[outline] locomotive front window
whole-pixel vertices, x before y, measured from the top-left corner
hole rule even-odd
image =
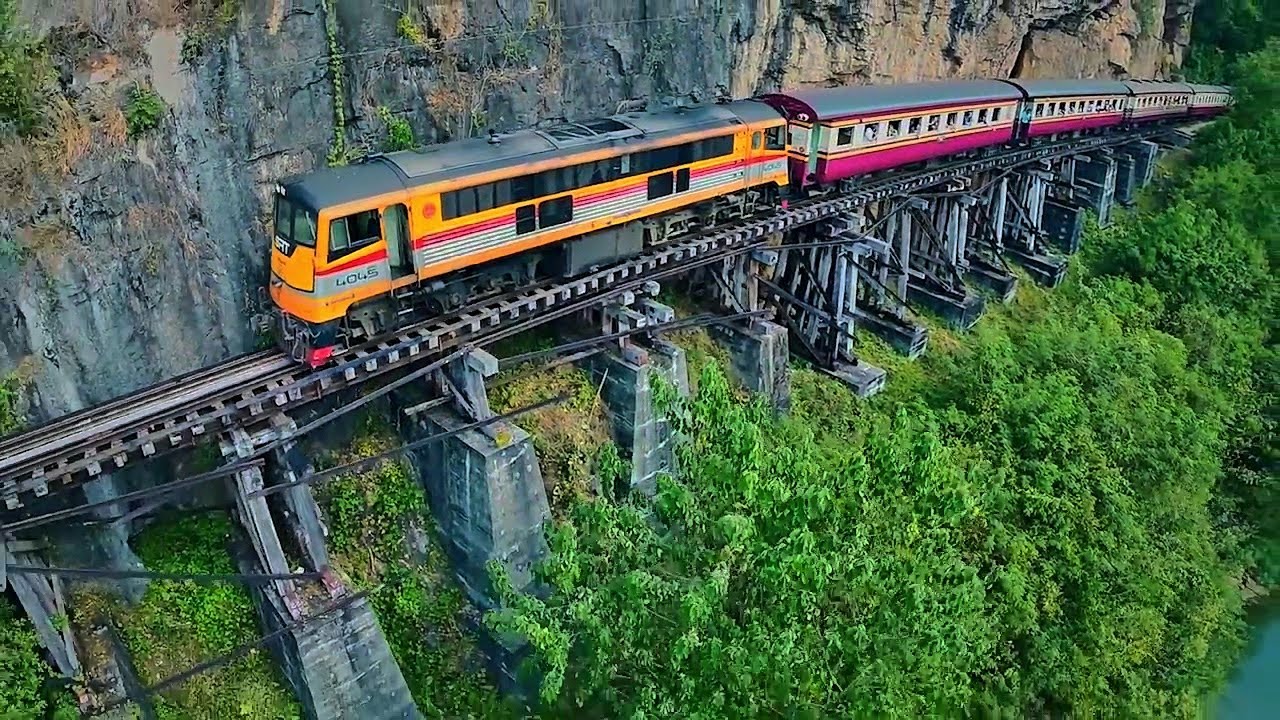
[[[287,242],[310,248],[314,248],[316,244],[316,233],[317,219],[315,213],[303,208],[283,197],[277,196],[276,200],[274,224],[274,234]]]

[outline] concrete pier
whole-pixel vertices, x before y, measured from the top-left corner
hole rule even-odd
[[[649,495],[655,491],[658,475],[675,472],[674,438],[670,426],[655,402],[653,386],[655,378],[661,378],[677,392],[686,396],[690,390],[684,350],[662,340],[649,340],[642,343],[628,344],[617,350],[598,354],[585,361],[593,383],[600,386],[603,399],[607,407],[614,441],[631,467],[630,488]]]
[[[494,423],[492,435],[477,429],[465,430],[412,452],[411,461],[425,489],[445,548],[464,591],[476,606],[485,610],[496,605],[485,565],[495,559],[505,567],[518,590],[531,584],[533,565],[547,554],[544,525],[551,515],[534,446],[527,432],[508,423]],[[459,430],[473,422],[450,408],[434,408],[420,415],[411,425],[411,440]]]
[[[764,395],[772,407],[780,414],[789,413],[791,392],[790,383],[788,329],[770,321],[759,321],[745,328],[727,328],[723,326],[712,326],[712,334],[722,341],[730,351],[731,365],[728,369],[730,376],[750,391]]]

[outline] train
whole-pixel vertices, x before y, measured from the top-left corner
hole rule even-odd
[[[800,89],[735,100],[636,112],[436,144],[412,150],[373,155],[347,166],[322,168],[275,184],[269,288],[277,344],[296,361],[318,368],[353,346],[493,294],[553,278],[569,278],[636,255],[679,234],[776,211],[800,199],[847,191],[870,176],[959,156],[1068,136],[1210,119],[1227,111],[1233,100],[1230,87],[1142,80],[998,79]]]

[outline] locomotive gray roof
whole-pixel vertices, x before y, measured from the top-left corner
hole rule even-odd
[[[1124,82],[1134,94],[1173,93],[1186,93],[1191,92],[1190,86],[1184,83],[1142,80],[1128,80]]]
[[[1123,82],[1111,80],[1086,79],[1011,79],[1005,81],[1024,90],[1032,97],[1063,97],[1081,95],[1092,95],[1113,94],[1126,95],[1130,94],[1128,87]]]
[[[1006,83],[992,80],[957,80],[891,85],[870,85],[838,88],[798,89],[765,96],[763,97],[790,106],[798,103],[806,108],[812,120],[830,120],[871,112],[916,107],[926,107],[993,100],[1014,100],[1023,97],[1020,91]]]
[[[488,138],[472,138],[371,157],[349,167],[320,169],[294,179],[285,185],[286,195],[314,209],[332,206],[380,194],[526,163],[577,155],[583,152],[613,146],[623,150],[630,145],[695,131],[739,126],[745,122],[780,118],[772,108],[754,101],[737,101],[725,104],[712,104],[648,113],[634,113],[561,124],[541,129],[523,130],[497,135],[498,143],[491,143]]]

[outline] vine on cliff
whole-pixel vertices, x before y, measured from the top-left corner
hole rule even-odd
[[[322,0],[322,9],[324,17],[328,54],[328,70],[331,80],[333,99],[334,130],[327,161],[330,166],[340,166],[348,163],[348,150],[346,142],[346,99],[343,62],[341,47],[339,42],[337,17],[333,5],[333,0]]]

